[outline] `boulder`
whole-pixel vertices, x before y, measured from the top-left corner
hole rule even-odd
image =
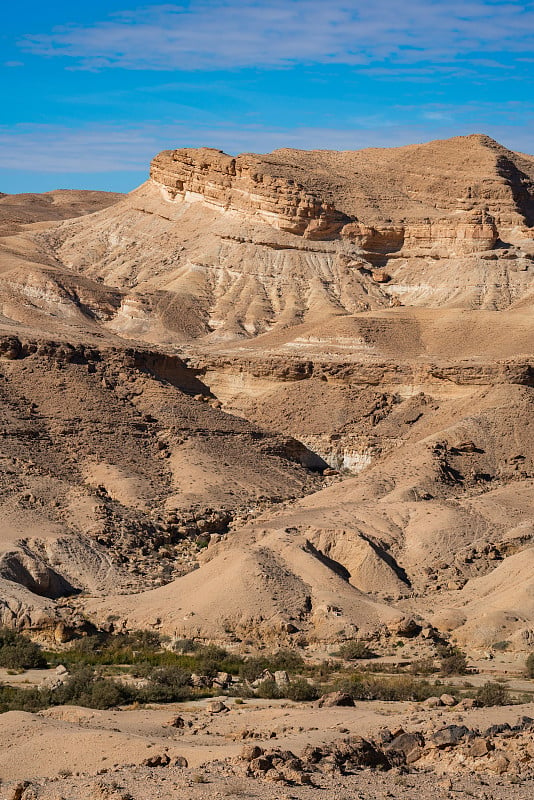
[[[439,749],[458,745],[465,736],[469,733],[469,729],[465,726],[453,725],[449,725],[435,732],[431,737],[432,743]]]
[[[412,618],[405,618],[398,623],[395,628],[395,633],[399,636],[405,638],[413,638],[419,635],[423,627]]]
[[[194,673],[191,676],[191,685],[196,688],[200,688],[207,687],[210,683],[208,678],[205,676],[198,675]]]
[[[167,766],[170,762],[170,757],[165,753],[163,754],[158,754],[149,757],[142,762],[143,766],[152,767],[162,767]]]
[[[369,741],[359,736],[354,736],[344,740],[336,740],[333,744],[333,748],[332,752],[337,762],[345,766],[356,767],[385,767],[389,766],[388,761],[383,752]]]
[[[372,277],[375,282],[380,283],[385,283],[391,280],[391,275],[386,271],[382,269],[372,270]]]
[[[302,753],[302,759],[307,762],[311,764],[317,764],[325,756],[325,752],[323,748],[309,744],[305,748]]]
[[[487,768],[492,771],[499,775],[503,774],[508,770],[510,763],[509,759],[502,752],[497,753],[487,761]]]
[[[410,764],[418,760],[422,755],[425,742],[421,733],[406,733],[404,732],[392,739],[392,741],[384,745],[383,749],[389,759],[395,766],[403,763]]]
[[[470,710],[476,707],[478,702],[473,698],[462,698],[457,704],[455,708],[458,710]]]
[[[426,707],[431,708],[436,708],[442,706],[442,702],[440,698],[436,696],[431,696],[423,701],[423,705]]]
[[[491,737],[500,734],[511,732],[511,726],[507,722],[503,723],[495,724],[490,726],[484,731],[483,735],[486,737]]]
[[[248,744],[243,746],[241,753],[241,758],[246,761],[250,762],[258,758],[263,755],[263,749],[257,745]]]
[[[444,693],[440,697],[441,704],[448,707],[451,707],[456,705],[456,700],[452,695]]]
[[[32,784],[28,781],[21,781],[16,783],[11,792],[9,796],[9,800],[21,800],[21,799],[26,791]]]
[[[354,707],[355,704],[353,699],[350,694],[339,691],[335,691],[323,695],[318,701],[317,705],[320,707],[330,707],[343,706]]]
[[[478,737],[473,740],[468,749],[468,755],[473,758],[479,758],[484,756],[488,754],[494,748],[493,744],[490,740],[483,737]]]
[[[225,687],[230,684],[232,679],[230,674],[226,672],[218,672],[216,677],[212,680],[212,685],[216,686]]]
[[[218,700],[211,700],[207,705],[207,710],[209,714],[224,713],[231,711],[222,701]]]
[[[261,755],[249,761],[249,769],[254,772],[266,772],[272,769],[272,763],[271,759],[263,755]]]
[[[289,676],[286,670],[279,670],[274,672],[274,679],[278,687],[283,687],[287,686],[290,682]]]

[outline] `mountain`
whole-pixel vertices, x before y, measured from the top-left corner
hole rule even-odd
[[[2,620],[44,631],[88,625],[154,626],[168,634],[224,639],[333,641],[357,629],[385,633],[412,615],[475,647],[505,640],[520,650],[534,638],[528,563],[533,542],[534,252],[534,157],[509,151],[487,136],[475,135],[405,147],[342,152],[282,150],[234,157],[212,149],[164,151],[153,159],[148,182],[126,196],[83,193],[0,197],[0,402],[2,406]]]

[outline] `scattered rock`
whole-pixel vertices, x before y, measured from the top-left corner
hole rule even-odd
[[[456,705],[456,699],[451,695],[446,693],[441,695],[439,699],[440,699],[441,704],[447,707],[451,707]]]
[[[185,722],[183,718],[179,715],[177,715],[172,718],[167,724],[168,726],[173,727],[178,729],[182,729],[185,728]]]
[[[142,762],[143,766],[152,767],[164,767],[169,765],[171,759],[165,752],[164,754],[160,754],[149,757]]]
[[[208,713],[212,714],[221,713],[225,713],[230,711],[229,707],[225,705],[222,701],[216,700],[211,700],[207,705],[207,709]]]
[[[442,748],[454,746],[460,742],[466,735],[469,731],[466,726],[453,725],[449,725],[437,731],[431,736],[431,740],[437,748]]]
[[[345,706],[354,707],[355,703],[351,695],[345,692],[339,691],[335,691],[323,695],[317,702],[318,707],[328,707]]]
[[[10,795],[8,796],[8,800],[21,800],[26,791],[32,784],[28,781],[20,781],[14,786],[12,790]]]
[[[424,737],[419,733],[403,733],[395,737],[388,743],[384,745],[383,749],[391,762],[397,761],[401,763],[411,764],[418,760],[422,756],[425,743]],[[401,758],[395,758],[395,754],[401,754]]]

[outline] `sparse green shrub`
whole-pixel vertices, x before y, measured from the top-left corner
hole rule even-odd
[[[148,674],[149,683],[144,687],[138,690],[137,697],[142,702],[177,702],[191,697],[192,691],[190,686],[191,674],[177,667],[162,667],[158,668],[151,668]]]
[[[375,700],[396,701],[409,700],[420,701],[435,694],[435,689],[428,681],[416,679],[408,675],[400,675],[392,677],[386,677],[369,674],[356,673],[348,678],[342,679],[334,684],[333,689],[344,691],[350,694],[354,700]]]
[[[190,640],[184,640],[183,648],[178,646],[173,650],[163,648],[159,634],[149,631],[140,631],[129,634],[111,634],[101,633],[77,640],[71,647],[58,653],[51,652],[47,654],[50,662],[54,664],[63,663],[68,667],[85,666],[149,665],[153,667],[176,667],[191,672],[212,676],[221,671],[237,674],[243,662],[243,657],[233,655],[221,648],[194,643]]]
[[[82,668],[74,673],[67,681],[51,693],[50,702],[54,705],[73,704],[100,709],[104,709],[131,702],[137,698],[135,690],[119,682],[105,678],[89,668]]]
[[[17,710],[29,712],[36,712],[50,705],[48,692],[42,692],[35,688],[31,688],[14,687],[6,685],[0,685],[0,713],[13,710]]]
[[[376,657],[376,654],[363,641],[354,639],[343,643],[338,650],[337,655],[348,660],[352,660],[372,658]]]
[[[279,699],[281,695],[280,689],[274,680],[267,679],[261,682],[256,689],[256,693],[257,697],[264,699]]]
[[[5,628],[0,628],[0,667],[15,669],[43,668],[47,666],[47,661],[39,646],[27,637],[15,631]]]
[[[478,690],[476,696],[477,703],[481,706],[487,706],[506,705],[510,703],[510,698],[508,690],[503,684],[489,681],[482,685]]]
[[[312,701],[318,698],[319,692],[315,686],[302,678],[297,678],[289,683],[282,691],[286,698],[294,701],[301,702]]]
[[[445,676],[466,674],[467,670],[467,656],[456,646],[444,645],[438,648],[438,653],[441,658],[441,665],[440,670],[441,674]]]
[[[201,645],[192,639],[181,639],[175,641],[172,646],[172,650],[175,652],[184,653],[193,653],[201,647]]]
[[[269,656],[248,658],[240,664],[239,673],[244,680],[252,681],[256,680],[266,669],[273,673],[280,670],[284,670],[290,673],[300,673],[305,667],[305,662],[298,652],[286,649],[273,654]]]
[[[418,660],[414,661],[410,666],[410,672],[415,675],[429,675],[438,671],[434,663],[434,659],[430,657]]]

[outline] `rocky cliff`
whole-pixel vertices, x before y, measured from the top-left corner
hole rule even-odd
[[[374,149],[352,152],[279,150],[264,156],[245,154],[233,158],[220,151],[207,149],[166,151],[156,156],[151,165],[151,179],[161,186],[165,197],[171,201],[201,199],[222,209],[243,212],[282,229],[310,239],[347,239],[374,253],[416,252],[434,247],[467,253],[492,249],[500,238],[506,242],[511,234],[531,238],[529,229],[534,219],[534,159],[509,152],[488,137],[475,135],[422,145],[383,150]]]

